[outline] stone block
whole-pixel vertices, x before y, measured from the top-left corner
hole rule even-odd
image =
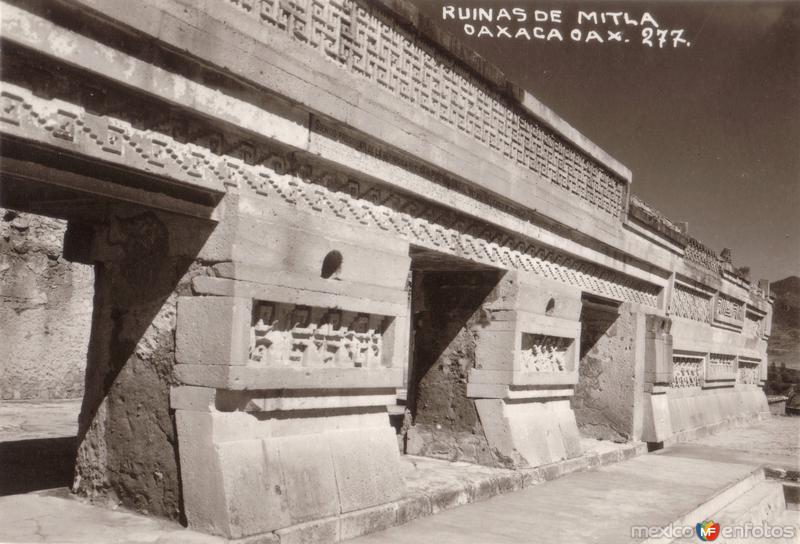
[[[316,520],[340,514],[338,491],[330,446],[326,436],[322,435],[299,435],[282,437],[275,440],[281,461],[281,466],[291,520],[295,524]]]
[[[470,502],[470,496],[467,489],[460,485],[456,485],[450,488],[438,488],[430,495],[431,514],[435,514],[448,509],[467,504]]]
[[[240,225],[233,253],[233,260],[270,270],[281,271],[320,278],[324,260],[331,252],[338,252],[341,257],[341,265],[335,273],[335,279],[339,278],[345,281],[403,289],[405,284],[410,262],[406,244],[386,237],[378,238],[368,230],[294,210],[288,210],[275,206],[273,211],[276,217],[268,220],[248,214],[240,217]],[[263,200],[249,204],[263,207]]]
[[[342,514],[400,499],[404,486],[399,473],[399,455],[394,431],[390,426],[384,428],[332,431],[325,434],[330,444],[341,510]]]
[[[561,437],[564,447],[566,458],[571,458],[576,457],[582,454],[582,449],[580,441],[580,435],[574,413],[568,403],[564,403],[556,410],[554,410],[554,416],[558,423]]]
[[[346,540],[370,533],[385,530],[397,524],[397,511],[398,507],[396,503],[391,503],[366,509],[353,511],[342,515],[340,519],[340,536],[341,540]]]
[[[261,533],[263,534],[254,535],[237,539],[227,539],[225,544],[280,544],[280,540],[277,534],[273,533]]]
[[[518,333],[514,330],[496,330],[492,328],[477,329],[475,351],[475,370],[504,370],[509,371],[515,369],[515,354],[518,347]]]
[[[245,441],[225,442],[216,446],[223,481],[230,528],[229,537],[239,537],[272,531],[291,525],[291,520],[287,496],[287,487],[280,469],[282,464],[275,441],[269,440],[243,440]]]
[[[213,443],[213,422],[211,413],[180,410],[176,410],[176,416],[184,507],[189,526],[196,530],[219,535],[228,535],[230,529],[224,493],[220,492],[224,487],[218,458]]]
[[[520,283],[517,308],[528,312],[571,320],[579,320],[582,305],[580,289],[562,284],[558,282],[527,274],[519,274]]]
[[[178,363],[208,365],[245,365],[248,360],[249,332],[252,318],[252,308],[250,300],[233,297],[179,297],[177,307],[176,346],[176,359]]]
[[[216,397],[216,390],[211,388],[192,386],[173,386],[170,390],[170,408],[177,410],[204,411],[209,411],[214,408]]]
[[[329,517],[291,526],[274,532],[279,538],[280,544],[335,544],[340,542],[340,521],[339,517]]]
[[[490,448],[494,456],[503,464],[510,466],[517,466],[525,462],[518,454],[511,428],[511,423],[506,417],[504,412],[505,402],[500,399],[476,399],[474,402]]]
[[[423,494],[419,494],[401,499],[397,504],[397,525],[401,525],[413,520],[430,515],[432,512],[431,502],[429,498]]]
[[[672,435],[672,425],[669,399],[667,394],[653,394],[645,393],[644,398],[644,415],[642,439],[647,442],[662,442]]]
[[[521,404],[512,404],[505,407],[508,414],[509,423],[515,447],[518,453],[525,461],[524,466],[534,467],[551,463],[553,459],[553,451],[559,452],[559,448],[554,443],[554,438],[547,435],[553,431],[553,424],[547,421],[548,416],[547,409],[544,403],[533,402]]]

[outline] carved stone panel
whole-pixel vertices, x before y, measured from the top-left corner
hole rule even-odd
[[[743,303],[740,301],[722,294],[718,295],[716,303],[716,318],[719,320],[729,322],[738,322],[740,323],[744,321],[745,308]]]
[[[736,365],[736,356],[730,355],[711,353],[709,357],[709,361],[707,369],[706,378],[710,380],[734,380],[736,377],[737,366]]]
[[[700,387],[703,382],[703,357],[679,356],[673,357],[673,372],[670,387],[675,388],[679,388]]]
[[[275,367],[306,367],[319,368],[323,367],[360,368],[390,366],[391,359],[384,345],[384,335],[392,318],[379,315],[273,302],[255,301],[251,328],[249,354],[251,364]]]
[[[567,338],[526,333],[522,333],[520,356],[520,371],[525,372],[564,372],[569,370],[569,356],[570,348],[575,341],[571,338]]]
[[[744,327],[742,332],[744,336],[750,337],[761,338],[764,334],[764,318],[754,313],[747,311],[745,315]]]
[[[759,361],[753,360],[744,360],[740,359],[738,366],[736,381],[739,384],[748,384],[757,385],[759,382]]]

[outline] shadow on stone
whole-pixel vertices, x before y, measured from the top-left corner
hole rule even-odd
[[[77,447],[77,437],[59,437],[0,442],[0,496],[23,493],[60,487],[69,487],[72,483]]]

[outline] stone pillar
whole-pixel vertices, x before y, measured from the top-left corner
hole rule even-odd
[[[144,513],[178,519],[181,513],[181,496],[176,431],[169,404],[169,389],[176,381],[174,374],[175,353],[174,346],[176,304],[179,296],[190,293],[191,277],[208,273],[208,267],[200,262],[202,249],[214,226],[212,222],[185,218],[128,205],[111,207],[106,215],[92,226],[69,223],[64,250],[65,258],[95,265],[95,289],[91,336],[88,351],[84,396],[79,422],[79,446],[73,491],[103,502],[123,504]]]
[[[476,330],[476,363],[469,373],[467,396],[474,400],[488,443],[499,464],[511,467],[533,467],[579,456],[581,451],[578,429],[570,403],[578,377],[578,354],[580,338],[580,290],[520,272],[508,272],[483,306],[484,318],[482,326]]]
[[[580,373],[573,404],[578,424],[582,434],[588,437],[619,442],[639,440],[641,435],[642,377],[644,362],[644,315],[630,303],[618,303],[585,296],[581,313]]]
[[[401,322],[407,311],[406,279],[409,267],[408,246],[373,231],[241,196],[231,246],[231,261],[213,265],[214,277],[195,277],[191,293],[177,299],[177,378],[183,384],[172,389],[172,406],[176,414],[185,510],[190,527],[230,538],[241,538],[268,532],[294,532],[303,541],[335,541],[360,532],[346,522],[400,497],[402,488],[397,441],[388,419],[387,405],[395,403],[396,388],[402,385],[407,333]]]
[[[646,315],[646,329],[644,341],[645,347],[644,392],[644,415],[642,441],[656,443],[662,442],[673,434],[670,414],[669,399],[667,395],[673,371],[671,320],[665,317],[654,315]]]

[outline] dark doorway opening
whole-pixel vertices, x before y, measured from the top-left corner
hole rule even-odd
[[[473,401],[466,395],[469,370],[475,366],[476,329],[485,318],[481,308],[503,276],[503,271],[431,251],[412,248],[412,271],[410,291],[410,330],[407,405],[414,426],[405,438],[405,452],[442,458],[489,462],[491,458]]]

